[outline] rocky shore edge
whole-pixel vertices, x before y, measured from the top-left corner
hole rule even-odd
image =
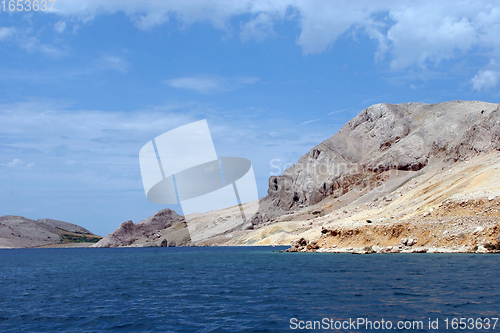
[[[453,225],[449,223],[442,223],[438,226],[428,223],[423,226],[416,227],[410,223],[395,223],[394,225],[347,228],[322,229],[322,233],[319,239],[311,241],[303,237],[293,242],[287,252],[347,253],[359,254],[392,253],[500,253],[500,223],[489,227],[477,226],[472,233],[459,232],[454,235],[448,231]],[[406,236],[410,234],[419,236]]]

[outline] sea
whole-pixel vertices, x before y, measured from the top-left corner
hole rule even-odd
[[[0,250],[0,332],[385,332],[500,332],[500,301],[500,256],[473,254],[373,254],[367,255],[320,253],[286,253],[279,247],[181,247],[177,248],[112,248],[22,249]]]

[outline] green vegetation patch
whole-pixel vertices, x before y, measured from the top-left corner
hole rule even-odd
[[[100,237],[95,235],[67,234],[63,234],[59,236],[62,238],[63,243],[95,243],[99,241],[102,237]]]

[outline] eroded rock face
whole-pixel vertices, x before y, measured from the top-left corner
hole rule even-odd
[[[355,189],[372,188],[380,185],[381,173],[389,170],[418,171],[424,168],[435,158],[441,158],[445,160],[462,160],[474,154],[500,149],[500,114],[498,106],[490,103],[457,101],[431,105],[418,103],[411,103],[394,105],[388,104],[376,104],[364,110],[357,116],[343,126],[337,134],[315,147],[281,175],[269,177],[268,197],[263,200],[269,202],[269,211],[277,212],[294,210],[301,206],[306,206],[316,204],[328,196],[339,197]]]

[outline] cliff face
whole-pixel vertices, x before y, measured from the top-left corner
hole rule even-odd
[[[269,211],[281,212],[315,204],[327,197],[337,198],[355,189],[368,189],[380,186],[384,179],[383,173],[389,170],[410,171],[419,171],[431,162],[438,159],[458,161],[482,152],[487,153],[493,150],[500,150],[500,116],[498,106],[490,103],[456,101],[431,105],[415,103],[393,105],[389,104],[379,104],[369,107],[343,126],[337,134],[315,147],[307,154],[301,157],[297,163],[285,171],[283,175],[270,177],[268,195],[264,200],[268,202]]]
[[[146,219],[135,224],[131,221],[123,222],[118,229],[105,237],[93,246],[98,247],[142,246],[172,246],[185,245],[190,242],[189,234],[184,217],[169,209],[164,209]]]
[[[50,219],[46,219],[32,220],[24,217],[8,215],[0,217],[0,248],[15,248],[34,247],[47,246],[61,244],[78,243],[97,242],[101,237],[93,234],[88,230],[77,225],[61,221]]]

